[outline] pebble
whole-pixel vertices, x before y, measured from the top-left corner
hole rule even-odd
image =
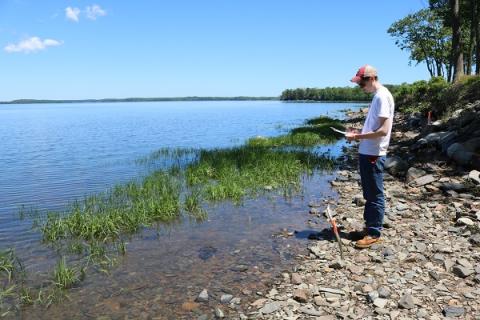
[[[410,294],[406,294],[401,297],[398,303],[398,305],[400,308],[407,309],[411,309],[415,307],[414,301],[412,296]]]
[[[196,300],[198,302],[208,302],[209,298],[209,297],[207,289],[203,289],[199,295],[198,296]]]

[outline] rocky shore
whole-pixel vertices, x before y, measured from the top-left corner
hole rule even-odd
[[[478,169],[480,130],[480,100],[452,114],[448,121],[429,122],[420,116],[396,116],[385,180],[387,206],[382,243],[365,250],[354,249],[350,231],[363,229],[363,200],[359,175],[357,170],[355,145],[346,150],[342,167],[332,185],[338,192],[339,198],[330,202],[341,230],[344,258],[340,259],[339,248],[328,228],[313,236],[308,245],[309,254],[300,258],[294,271],[283,273],[283,279],[275,283],[269,292],[254,301],[239,319],[315,319],[319,320],[336,319],[480,319],[480,173]],[[311,200],[312,219],[325,219],[321,210],[327,203]],[[349,125],[362,126],[364,113],[350,115]]]

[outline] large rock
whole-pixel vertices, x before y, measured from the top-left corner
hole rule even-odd
[[[426,175],[426,172],[424,170],[413,167],[410,167],[407,172],[406,175],[406,182],[408,183],[412,181],[425,175]]]
[[[472,159],[473,155],[472,151],[467,150],[463,144],[459,143],[453,143],[447,150],[447,154],[449,158],[462,165],[469,165]]]
[[[414,180],[413,181],[414,184],[419,187],[422,186],[429,184],[437,180],[436,179],[433,175],[426,175],[424,176],[423,176]]]
[[[408,163],[404,160],[397,156],[390,156],[392,157],[387,157],[384,167],[390,174],[395,175],[403,174],[408,168]]]
[[[469,180],[473,182],[478,185],[479,183],[480,185],[480,172],[476,170],[471,170],[468,176]]]
[[[447,155],[452,159],[461,165],[469,165],[471,164],[475,154],[480,150],[480,137],[476,137],[467,141],[463,143],[455,143],[450,146],[447,150]]]
[[[446,151],[449,146],[454,143],[456,139],[458,134],[453,131],[442,131],[440,132],[435,132],[431,133],[424,137],[419,139],[412,147],[412,150],[417,150],[429,146],[440,147],[442,151]]]

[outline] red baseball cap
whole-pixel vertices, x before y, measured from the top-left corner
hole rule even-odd
[[[356,74],[350,81],[358,84],[361,80],[362,78],[369,77],[376,77],[377,75],[377,70],[372,66],[367,64],[359,68]]]

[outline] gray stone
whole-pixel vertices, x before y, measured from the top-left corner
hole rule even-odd
[[[300,275],[297,273],[292,273],[291,278],[291,280],[292,284],[297,285],[298,285],[302,283],[302,279]]]
[[[319,310],[317,310],[313,308],[309,308],[305,306],[303,306],[299,308],[299,311],[308,315],[315,316],[320,316],[324,314],[324,312]]]
[[[463,144],[459,143],[455,143],[448,147],[447,152],[448,157],[452,159],[456,162],[462,165],[466,165],[470,164],[471,161],[474,153],[468,150]]]
[[[319,287],[318,290],[320,292],[326,292],[338,295],[346,295],[346,292],[342,290],[338,289],[331,288],[325,287]]]
[[[469,238],[469,242],[473,244],[472,245],[476,246],[480,246],[480,233],[477,233],[473,235]]]
[[[345,263],[344,262],[340,260],[337,260],[335,261],[329,265],[330,268],[338,270],[343,269],[345,267]]]
[[[417,186],[423,186],[431,183],[437,180],[435,178],[434,176],[430,174],[431,175],[426,175],[422,177],[418,178],[414,180],[413,179],[413,183]]]
[[[236,265],[232,267],[231,270],[237,272],[244,272],[248,270],[248,266],[244,265]]]
[[[225,316],[223,310],[218,307],[216,307],[215,310],[215,316],[218,318],[224,318]]]
[[[423,309],[419,309],[416,315],[418,319],[419,318],[425,318],[429,314],[427,310],[422,308]]]
[[[371,302],[375,302],[374,301],[379,298],[379,295],[378,291],[374,290],[369,292],[368,292],[367,296],[367,300]]]
[[[378,298],[374,300],[373,303],[376,307],[384,309],[383,308],[385,307],[389,300],[380,298]]]
[[[230,302],[233,298],[233,295],[229,294],[223,294],[220,299],[221,303],[225,304]]]
[[[401,308],[406,309],[411,309],[415,307],[413,296],[409,294],[406,294],[402,296],[398,302],[398,306]]]
[[[356,194],[358,195],[354,195],[352,202],[358,206],[363,206],[366,202],[366,200],[364,199],[362,194]]]
[[[404,173],[408,168],[408,163],[399,157],[397,156],[390,156],[392,157],[388,157],[384,164],[385,170],[387,170],[390,174],[395,175],[399,175],[397,174]]]
[[[440,189],[441,189],[444,191],[448,191],[452,190],[456,192],[460,193],[468,189],[467,188],[464,184],[460,183],[446,182],[440,185]]]
[[[258,311],[261,313],[264,314],[270,314],[278,310],[282,307],[283,303],[276,301],[274,302],[268,303]]]
[[[395,207],[397,211],[403,211],[408,209],[411,207],[407,204],[403,203],[400,203]]]
[[[460,226],[473,226],[475,224],[470,218],[464,217],[460,217],[456,222],[457,225]]]
[[[209,297],[207,289],[203,289],[199,295],[198,296],[196,300],[198,302],[207,302],[209,299]]]
[[[464,267],[460,265],[455,265],[454,267],[453,265],[452,271],[455,275],[461,278],[465,278],[474,273],[474,269],[473,268],[471,269]]]
[[[471,170],[468,176],[468,179],[478,185],[479,183],[480,185],[480,172],[476,170]]]
[[[391,292],[389,288],[384,286],[382,286],[378,288],[378,293],[380,298],[389,298],[391,294]]]
[[[458,264],[464,267],[469,269],[473,269],[474,267],[468,260],[464,258],[461,258],[456,260],[457,264]]]
[[[409,168],[406,174],[406,182],[409,183],[414,180],[423,176],[427,174],[424,170],[413,167]]]
[[[461,307],[448,306],[442,310],[443,315],[446,317],[460,317],[465,313],[465,309]]]

